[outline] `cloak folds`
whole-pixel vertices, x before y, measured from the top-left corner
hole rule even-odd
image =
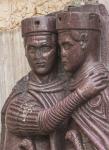
[[[17,83],[17,84],[13,90],[12,94],[9,97],[2,111],[2,126],[3,130],[2,137],[1,150],[18,150],[22,147],[22,143],[29,145],[30,147],[28,150],[64,150],[64,146],[63,144],[65,127],[64,124],[53,132],[49,134],[50,133],[43,133],[40,129],[37,117],[38,112],[42,110],[43,109],[49,108],[56,104],[58,102],[62,100],[65,96],[65,81],[61,81],[60,79],[56,79],[53,81],[47,84],[39,84],[29,79],[29,75],[27,75]]]
[[[72,117],[78,125],[84,134],[88,137],[92,144],[94,146],[98,149],[96,150],[109,150],[109,88],[107,88],[103,91],[97,96],[93,98],[86,104],[78,108],[78,110],[76,110],[72,116]],[[93,71],[94,71],[94,73],[100,72],[99,71],[103,73],[104,72],[108,72],[102,64],[98,63],[97,63],[84,73],[85,74],[81,73],[81,77],[83,77],[83,79],[80,79],[81,81],[85,79],[88,74]],[[77,79],[77,82],[73,83],[72,89],[75,88],[73,89],[77,88],[80,83]]]

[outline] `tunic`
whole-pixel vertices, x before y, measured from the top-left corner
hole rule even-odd
[[[109,88],[107,87],[106,89],[102,91],[99,95],[93,98],[84,105],[83,105],[76,110],[72,115],[73,121],[71,129],[79,131],[83,136],[82,141],[80,141],[81,145],[83,145],[84,149],[87,150],[96,150],[94,149],[101,150],[109,150]],[[104,64],[96,63],[98,64],[94,64],[94,66],[88,68],[90,69],[85,71],[86,72],[81,72],[81,77],[71,83],[71,90],[72,90],[76,89],[79,85],[87,76],[90,72],[94,71],[94,73],[102,72],[108,72],[104,66],[102,65]],[[76,126],[77,127],[73,127],[73,124],[75,120]]]
[[[45,84],[39,84],[30,80],[29,77],[29,73],[28,75],[22,78],[17,84],[10,95],[5,104],[2,111],[2,137],[1,150],[22,150],[22,149],[27,147],[27,150],[64,150],[64,144],[63,144],[65,127],[64,123],[54,131],[49,133],[48,132],[44,132],[40,127],[37,116],[38,112],[44,109],[50,108],[65,97],[65,81],[63,81],[59,78],[49,83]]]

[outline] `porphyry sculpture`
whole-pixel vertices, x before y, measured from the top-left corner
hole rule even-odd
[[[100,46],[100,27],[101,29],[100,19],[99,15],[93,13],[75,12],[63,12],[57,15],[57,27],[59,39],[59,43],[61,48],[61,55],[65,70],[66,70],[72,73],[71,91],[77,89],[80,85],[82,81],[82,84],[89,74],[94,74],[99,77],[96,80],[96,81],[101,78],[103,78],[98,76],[98,73],[104,74],[106,71],[108,76],[108,70],[106,69],[105,68],[103,64],[99,62]],[[70,128],[66,135],[67,140],[68,138],[72,143],[71,147],[75,146],[74,147],[73,149],[79,150],[83,150],[85,149],[89,150],[97,148],[99,150],[108,150],[109,148],[109,141],[108,143],[109,135],[109,115],[108,111],[109,103],[108,98],[109,100],[108,88],[105,89],[105,90],[101,92],[98,96],[92,97],[92,98],[89,102],[82,106],[77,109],[72,115],[73,120],[72,121],[71,130]],[[87,138],[82,138],[82,134]],[[68,144],[68,148],[70,146],[69,142]],[[103,85],[101,84],[97,83],[101,86]],[[108,83],[105,79],[104,82],[106,81]]]
[[[1,150],[65,150],[63,149],[69,150],[66,145],[66,141],[65,136],[68,130],[69,126],[69,120],[74,112],[74,116],[76,115],[75,111],[77,110],[77,115],[78,113],[79,107],[85,103],[93,97],[99,94],[99,92],[107,87],[108,76],[106,70],[103,74],[100,72],[87,74],[87,78],[83,82],[79,82],[81,78],[78,79],[79,86],[75,87],[69,95],[67,89],[69,83],[65,79],[65,77],[62,78],[58,68],[59,59],[60,59],[58,51],[57,35],[56,26],[56,17],[52,15],[48,16],[36,17],[28,18],[22,21],[22,33],[24,40],[25,51],[31,70],[28,75],[24,77],[17,83],[5,104],[2,111],[2,129]],[[73,58],[69,65],[71,65],[74,72],[80,68],[75,67],[78,66],[78,60],[77,63],[75,57],[71,57]],[[81,38],[83,39],[80,43],[83,49],[85,50],[85,48],[84,37],[87,37],[87,34],[82,34]],[[77,57],[82,54],[81,53],[80,47],[76,47]],[[75,37],[78,41],[78,32]],[[66,66],[63,61],[65,68],[66,71]],[[59,40],[60,38],[60,32],[59,34]],[[66,38],[66,34],[65,36],[62,38]],[[82,73],[80,77],[83,77]],[[101,68],[105,69],[100,65]],[[70,56],[69,59],[71,61]],[[80,64],[82,65],[82,61]]]

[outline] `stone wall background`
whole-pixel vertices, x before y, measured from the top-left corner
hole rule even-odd
[[[0,112],[2,108],[5,101],[12,89],[16,82],[30,70],[27,62],[25,56],[25,52],[23,44],[23,40],[21,36],[20,25],[21,20],[27,17],[30,17],[36,15],[44,15],[51,12],[61,10],[65,8],[66,6],[71,5],[78,5],[86,3],[94,3],[98,1],[96,0],[0,0]],[[104,3],[107,8],[109,11],[109,0],[99,0],[99,3]],[[0,124],[0,129],[1,127],[1,122]]]
[[[63,9],[65,6],[75,2],[68,0],[4,0],[0,0],[0,29],[1,31],[6,30],[14,29],[15,28],[19,26],[20,26],[20,24],[21,20],[27,17],[33,16],[36,15],[44,15],[50,12],[51,12]],[[80,0],[76,0],[76,4],[79,4]]]
[[[27,17],[30,17],[36,15],[44,15],[51,12],[61,10],[66,6],[71,5],[78,5],[86,3],[93,3],[98,2],[98,1],[106,4],[106,7],[109,7],[109,1],[107,0],[0,0],[0,31],[5,31],[9,30],[14,29],[20,26],[20,24],[21,20]]]

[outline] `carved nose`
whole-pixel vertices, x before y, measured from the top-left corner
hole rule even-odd
[[[66,56],[66,52],[64,48],[61,48],[61,55],[62,57]]]
[[[38,49],[35,54],[36,58],[41,58],[42,56],[42,52]]]

